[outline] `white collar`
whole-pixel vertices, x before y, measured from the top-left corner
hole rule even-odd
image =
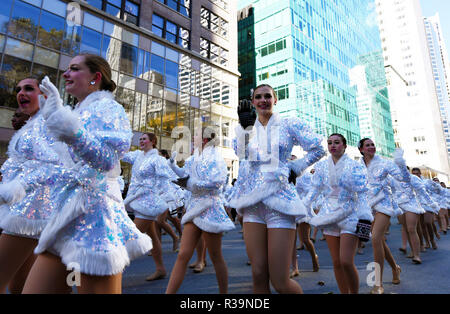
[[[92,102],[94,102],[100,100],[104,98],[110,99],[114,99],[114,97],[112,93],[108,91],[95,91],[88,95],[82,102],[78,103],[75,107],[76,109],[80,109],[87,106]]]
[[[280,125],[281,118],[278,112],[273,112],[266,126],[263,126],[259,120],[258,117],[255,121],[255,127],[260,128],[267,129],[272,126],[275,126]]]

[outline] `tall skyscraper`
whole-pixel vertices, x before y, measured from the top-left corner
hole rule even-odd
[[[424,18],[425,28],[432,66],[435,85],[442,121],[448,154],[450,155],[450,132],[449,128],[450,118],[450,103],[449,86],[450,78],[448,75],[450,72],[449,61],[445,44],[443,37],[439,15],[437,13],[435,16]]]
[[[60,87],[60,91],[67,102],[62,76],[72,56],[80,52],[90,52],[101,55],[109,61],[113,71],[113,78],[118,86],[114,96],[124,107],[129,116],[136,140],[141,132],[155,132],[159,138],[159,148],[170,150],[175,141],[173,132],[178,127],[187,127],[191,132],[201,124],[216,125],[222,139],[221,146],[224,157],[231,169],[235,157],[231,145],[233,126],[237,121],[236,109],[238,98],[238,88],[236,2],[229,0],[78,0],[1,0],[0,5],[0,116],[1,139],[0,153],[6,151],[6,146],[12,134],[10,120],[15,107],[14,88],[19,78],[34,74],[45,74]]]
[[[360,156],[356,146],[361,137],[359,113],[369,111],[374,118],[363,124],[364,129],[369,128],[372,134],[376,128],[374,139],[383,155],[390,156],[394,145],[392,125],[389,114],[389,97],[383,87],[377,85],[385,80],[383,65],[376,61],[381,52],[381,45],[373,0],[341,1],[285,0],[276,1],[262,0],[239,0],[238,9],[248,12],[251,8],[253,27],[252,32],[254,43],[254,64],[256,71],[254,86],[265,82],[274,87],[279,100],[276,109],[282,116],[297,116],[308,122],[315,131],[325,136],[338,132],[346,137],[350,146],[348,150],[355,157]],[[247,92],[249,79],[243,75],[240,86]],[[243,39],[248,32],[248,23],[239,28]],[[239,58],[241,66],[242,54],[248,48],[239,46]],[[238,44],[249,45],[244,40]],[[373,78],[379,76],[376,85]]]
[[[413,167],[421,167],[424,173],[430,176],[440,175],[440,179],[447,182],[449,171],[449,161],[437,94],[433,72],[432,62],[430,56],[421,8],[418,0],[376,0],[376,6],[380,27],[380,31],[386,68],[389,84],[389,91],[395,136],[396,145],[404,149],[406,162]]]

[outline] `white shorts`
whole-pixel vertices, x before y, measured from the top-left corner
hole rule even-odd
[[[323,230],[323,234],[326,235],[337,237],[339,237],[343,234],[347,234],[356,235],[355,233],[343,230],[342,230],[337,226],[333,227],[327,228]]]
[[[153,216],[148,216],[141,214],[137,212],[134,212],[134,214],[135,218],[144,219],[142,220],[147,220],[156,221],[157,219],[157,217]]]
[[[295,217],[287,215],[271,209],[261,202],[260,202],[252,206],[244,209],[243,221],[244,223],[249,222],[254,223],[265,224],[268,229],[292,229],[296,230],[296,224]]]

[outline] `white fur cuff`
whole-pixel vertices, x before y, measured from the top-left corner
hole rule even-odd
[[[80,123],[77,116],[67,107],[63,107],[51,114],[47,120],[46,123],[48,129],[56,138],[64,141],[67,139],[74,138],[80,128]]]

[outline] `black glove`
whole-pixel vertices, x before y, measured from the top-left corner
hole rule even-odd
[[[249,100],[241,100],[239,103],[238,110],[239,122],[241,126],[245,129],[249,126],[253,126],[255,122],[257,117],[256,112],[253,106]]]
[[[368,220],[362,220],[360,219],[357,224],[356,230],[356,234],[360,240],[360,241],[364,242],[368,242],[370,240],[371,226],[371,222]]]
[[[189,176],[188,176],[184,178],[179,178],[175,181],[171,181],[174,183],[178,185],[183,188],[186,188],[187,187],[187,183],[189,178]]]
[[[297,176],[295,172],[292,170],[290,170],[289,178],[288,179],[289,183],[291,183],[295,185],[296,185],[296,180]]]

